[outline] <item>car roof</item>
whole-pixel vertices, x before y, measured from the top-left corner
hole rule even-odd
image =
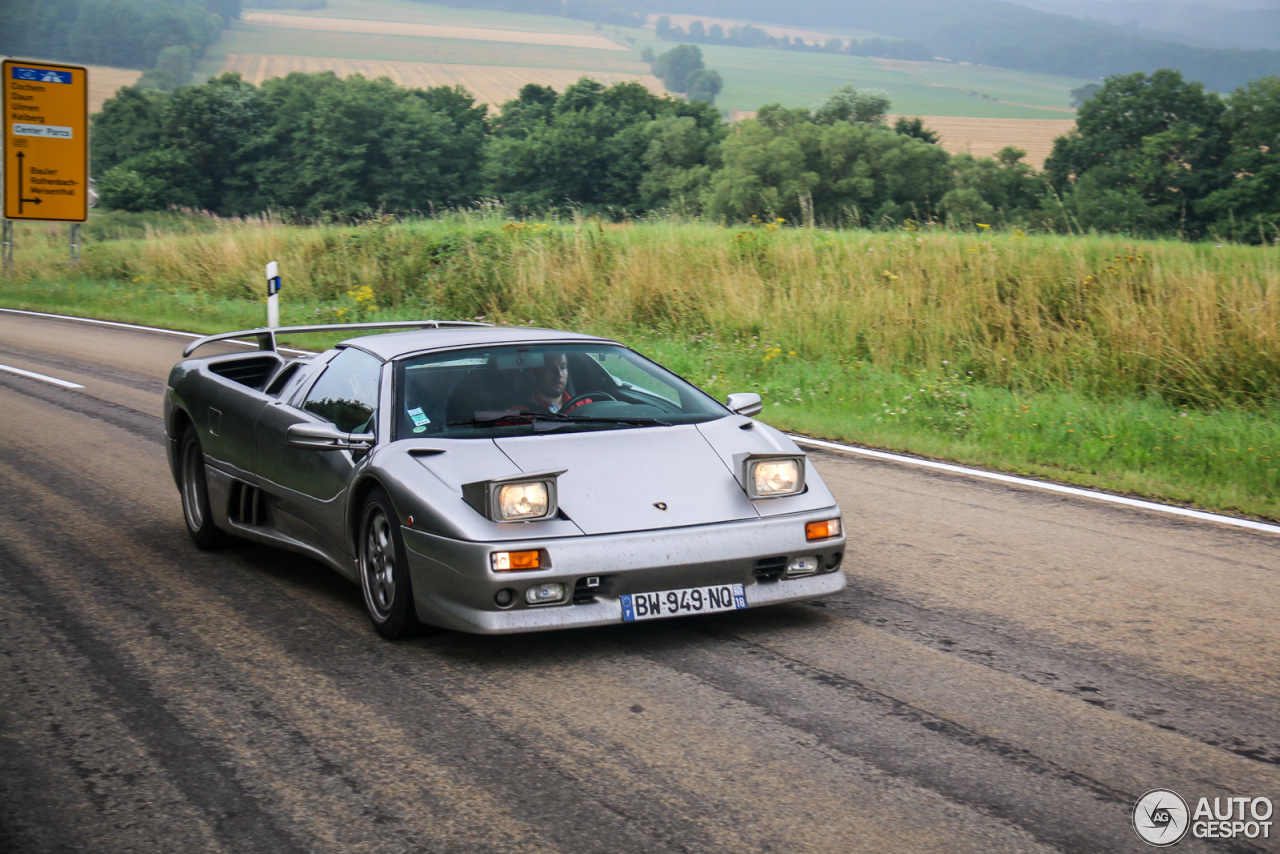
[[[385,361],[432,350],[491,345],[554,342],[613,342],[600,337],[559,330],[521,327],[450,327],[377,334],[353,338],[342,342],[339,346],[358,348]]]

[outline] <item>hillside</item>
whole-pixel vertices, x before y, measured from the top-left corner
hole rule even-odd
[[[1137,37],[1111,25],[1041,11],[998,0],[904,0],[891,4],[860,0],[810,0],[802,4],[779,4],[764,0],[665,0],[662,12],[752,19],[776,24],[812,28],[855,28],[923,42],[938,55],[949,59],[1045,73],[1091,78],[1171,67],[1215,90],[1230,90],[1260,77],[1280,74],[1280,51],[1198,47]]]
[[[600,27],[573,19],[396,0],[330,0],[322,10],[246,9],[242,20],[232,25],[208,51],[198,71],[206,76],[230,70],[256,82],[296,70],[383,75],[408,86],[461,85],[495,107],[513,96],[524,83],[533,82],[561,89],[584,74],[607,83],[634,78],[657,92],[663,88],[639,57],[642,46],[661,53],[675,44],[657,40],[654,30],[607,25]],[[721,73],[725,86],[715,104],[724,111],[753,111],[772,100],[790,106],[806,106],[824,98],[834,87],[849,83],[888,91],[895,112],[914,115],[1009,119],[1070,119],[1070,91],[1088,80],[945,63],[889,61],[865,57],[704,45],[707,65]],[[859,34],[836,31],[848,38]]]

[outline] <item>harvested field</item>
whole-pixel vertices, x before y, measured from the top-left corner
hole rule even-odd
[[[925,126],[939,134],[941,146],[951,154],[968,153],[978,157],[991,157],[1006,146],[1012,146],[1027,151],[1025,161],[1039,170],[1052,150],[1054,140],[1074,128],[1076,122],[1071,119],[1020,119],[932,116],[922,116]],[[728,115],[732,122],[756,117],[754,111],[731,110]],[[891,125],[899,117],[890,115],[887,119]]]
[[[607,85],[625,81],[638,81],[657,94],[667,94],[661,82],[653,76],[612,72],[588,72],[566,69],[522,68],[479,65],[353,60],[316,57],[230,54],[223,70],[239,72],[245,79],[257,84],[268,78],[281,77],[295,71],[309,73],[332,71],[342,77],[358,73],[372,80],[384,76],[401,86],[423,88],[459,85],[469,91],[481,102],[497,106],[516,97],[521,87],[529,83],[551,86],[560,92],[585,75]]]
[[[113,96],[120,88],[133,85],[142,75],[143,71],[91,65],[86,67],[89,73],[89,109],[91,113],[99,112],[104,101]]]
[[[332,18],[281,14],[252,11],[241,14],[246,23],[280,28],[383,35],[395,35],[428,38],[454,39],[587,48],[620,51],[627,49],[601,35],[521,31],[446,25]]]
[[[1019,119],[924,116],[925,126],[939,133],[942,146],[952,154],[966,152],[978,157],[992,156],[1005,146],[1013,146],[1027,151],[1026,162],[1038,169],[1042,168],[1044,161],[1052,151],[1054,139],[1070,131],[1075,125],[1074,119]]]

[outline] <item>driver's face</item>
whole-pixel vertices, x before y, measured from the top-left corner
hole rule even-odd
[[[563,395],[566,387],[568,375],[567,359],[564,354],[548,354],[543,367],[530,370],[535,391],[544,398],[550,400],[555,400]]]

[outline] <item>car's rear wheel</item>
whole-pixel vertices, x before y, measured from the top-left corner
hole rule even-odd
[[[204,457],[195,427],[189,424],[183,434],[180,445],[180,491],[186,527],[193,542],[198,548],[206,550],[217,548],[227,544],[229,536],[214,525],[207,486]]]
[[[406,637],[420,628],[414,606],[410,577],[398,517],[386,492],[376,487],[366,499],[361,514],[358,545],[358,563],[362,590],[367,611],[377,632],[384,637],[394,639]]]

